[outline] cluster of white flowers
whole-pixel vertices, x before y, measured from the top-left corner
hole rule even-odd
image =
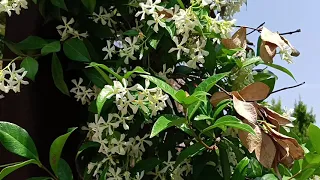
[[[128,37],[125,38],[125,42],[119,41],[114,41],[114,43],[111,42],[111,40],[107,40],[107,46],[102,49],[102,51],[107,52],[106,57],[105,55],[104,60],[111,59],[115,53],[116,55],[118,52],[120,57],[124,57],[124,60],[125,64],[129,64],[129,59],[133,60],[137,60],[137,59],[134,55],[135,52],[139,50],[140,50],[140,45],[138,44],[139,38],[136,36],[132,38]],[[119,50],[117,52],[116,48],[116,46]]]
[[[84,106],[87,102],[89,105],[92,99],[96,99],[97,96],[100,91],[100,89],[95,86],[91,87],[93,88],[89,88],[87,87],[82,85],[83,81],[82,77],[81,79],[80,77],[78,83],[75,78],[74,80],[73,78],[72,82],[75,86],[70,91],[70,92],[75,94],[75,96],[74,96],[77,100],[77,101],[81,100],[81,102]]]
[[[151,146],[152,142],[148,140],[149,134],[146,134],[142,137],[138,136],[129,138],[124,134],[115,133],[118,127],[126,131],[129,130],[129,123],[133,123],[134,116],[140,108],[145,113],[155,116],[160,111],[167,107],[165,102],[168,98],[168,95],[164,94],[160,88],[149,88],[150,84],[149,80],[145,79],[145,88],[139,84],[137,84],[131,87],[127,87],[128,81],[123,78],[122,82],[118,81],[114,81],[114,86],[106,85],[104,90],[106,90],[105,95],[109,98],[115,97],[114,102],[118,109],[118,113],[109,113],[106,122],[103,117],[99,117],[95,114],[95,122],[88,123],[88,129],[89,131],[88,136],[91,141],[99,143],[100,147],[98,152],[104,154],[105,158],[101,161],[97,162],[93,162],[88,165],[88,173],[94,170],[93,176],[98,176],[101,171],[101,167],[107,166],[112,167],[118,167],[111,170],[109,168],[109,176],[114,178],[119,177],[125,177],[125,180],[129,173],[118,170],[119,163],[115,158],[120,155],[122,156],[127,155],[128,161],[134,164],[138,161],[140,161],[142,156],[145,151],[145,145]],[[80,86],[79,83],[75,83],[76,87],[72,91],[76,91],[80,90],[84,94],[83,86]],[[88,92],[85,96],[85,102],[90,99],[89,95],[91,91]],[[137,174],[136,179],[142,178],[144,173]]]
[[[60,41],[65,41],[67,39],[71,36],[71,38],[76,38],[80,39],[89,37],[87,32],[83,33],[79,33],[79,31],[75,30],[72,26],[73,23],[74,25],[75,20],[72,18],[68,21],[66,17],[62,16],[62,20],[64,24],[62,25],[58,25],[56,28],[58,32],[61,37]]]
[[[23,79],[27,73],[24,68],[16,69],[16,66],[14,62],[12,62],[4,68],[5,69],[0,70],[0,91],[7,93],[11,90],[15,92],[15,93],[20,92],[20,88],[21,84],[24,85],[30,84],[28,83],[30,82],[23,80]],[[0,98],[3,98],[3,95],[0,95]]]
[[[240,12],[240,9],[243,4],[247,2],[247,0],[196,0],[199,2],[201,1],[201,4],[204,6],[209,6],[211,10],[212,9],[217,10],[219,14],[222,10],[222,7],[224,7],[224,10],[223,15],[225,19],[232,19],[235,13]]]
[[[112,28],[113,26],[114,25],[118,23],[112,19],[116,14],[117,10],[116,9],[114,10],[110,13],[108,13],[108,12],[104,7],[100,6],[99,10],[99,14],[98,15],[95,11],[92,16],[93,16],[93,21],[96,23],[101,22],[102,25],[108,25],[108,27]]]
[[[10,17],[12,13],[11,11],[15,11],[15,13],[19,15],[21,10],[21,8],[26,9],[28,9],[28,4],[27,0],[1,0],[0,5],[0,13],[2,12],[6,12]]]

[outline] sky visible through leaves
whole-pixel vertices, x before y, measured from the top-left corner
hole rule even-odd
[[[291,43],[301,52],[300,56],[293,59],[294,60],[293,64],[289,64],[285,61],[281,60],[279,54],[275,57],[274,62],[287,68],[293,73],[297,81],[296,83],[291,77],[281,72],[271,69],[279,78],[274,89],[279,89],[285,87],[295,85],[305,81],[306,84],[297,88],[284,91],[275,94],[268,98],[269,102],[273,98],[281,98],[283,105],[288,108],[293,108],[295,101],[299,100],[300,95],[302,100],[309,108],[313,107],[313,111],[316,115],[318,119],[320,116],[320,97],[316,95],[320,90],[320,66],[319,57],[320,47],[319,22],[320,12],[318,8],[320,5],[320,1],[316,0],[303,1],[281,0],[248,0],[248,6],[244,6],[241,12],[236,15],[237,25],[246,25],[252,27],[258,27],[262,22],[266,22],[265,26],[272,31],[286,32],[293,31],[297,29],[302,29],[301,33],[291,35],[287,35]],[[259,33],[253,33],[247,38],[254,43],[256,43],[259,35]],[[319,120],[315,123],[320,127],[320,120]]]

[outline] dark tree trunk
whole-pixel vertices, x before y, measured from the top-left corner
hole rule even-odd
[[[86,114],[87,110],[85,106],[83,106],[73,98],[62,94],[54,85],[51,75],[51,54],[39,59],[39,69],[35,82],[28,80],[30,84],[22,87],[21,92],[16,94],[11,92],[5,95],[5,98],[0,100],[0,120],[14,123],[26,129],[34,141],[37,147],[40,159],[49,170],[50,166],[48,162],[50,145],[55,138],[67,132],[68,127],[75,127],[79,126],[80,122],[84,122],[87,118]],[[18,42],[31,35],[35,35],[45,38],[59,38],[55,28],[57,24],[44,24],[43,20],[36,6],[30,3],[28,10],[23,10],[20,16],[14,15],[7,19],[5,39],[9,40],[13,42]],[[74,158],[78,147],[81,141],[81,137],[79,136],[79,132],[75,132],[69,139],[63,151],[63,158],[68,162],[75,173]],[[36,176],[47,176],[47,173],[35,165],[31,165],[20,169],[11,175],[5,178],[9,180],[21,180]],[[0,147],[0,164],[3,164],[26,160],[5,150],[1,145]],[[16,56],[6,48],[4,52],[4,58],[15,58]],[[71,73],[65,75],[66,83],[71,82],[68,77]],[[65,65],[66,59],[61,58],[62,64]]]

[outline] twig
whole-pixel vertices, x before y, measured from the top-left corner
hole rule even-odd
[[[49,171],[46,167],[41,164],[40,165],[39,167],[46,171],[50,176],[53,176],[51,177],[55,180],[58,180],[58,178]]]
[[[256,31],[258,29],[262,27],[265,23],[264,21],[263,23],[259,25],[256,29],[251,31],[252,32],[247,33],[247,35],[249,35]]]
[[[232,94],[231,93],[227,91],[223,88],[217,84],[214,85],[217,87],[222,91],[231,97],[232,97]]]
[[[292,34],[301,32],[301,29],[297,29],[297,30],[289,32],[283,33],[278,34],[280,35],[291,35]]]
[[[276,90],[270,93],[271,94],[272,94],[285,90],[295,88],[305,84],[305,82],[301,83],[297,85],[288,87],[282,88],[278,90]]]
[[[248,29],[252,29],[251,30],[260,32],[262,30],[259,28],[254,28],[246,26],[234,26],[238,28],[239,28],[243,27]]]

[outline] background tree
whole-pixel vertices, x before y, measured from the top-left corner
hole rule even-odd
[[[271,109],[281,114],[284,114],[296,118],[293,122],[294,126],[294,128],[292,128],[292,132],[293,132],[299,137],[302,142],[306,142],[308,139],[307,134],[307,130],[310,124],[312,124],[316,122],[316,116],[313,112],[313,108],[311,108],[308,112],[308,108],[306,104],[302,101],[300,96],[298,103],[297,100],[294,105],[294,108],[292,112],[288,109],[283,108],[282,103],[280,97],[278,100],[272,99],[271,102]]]

